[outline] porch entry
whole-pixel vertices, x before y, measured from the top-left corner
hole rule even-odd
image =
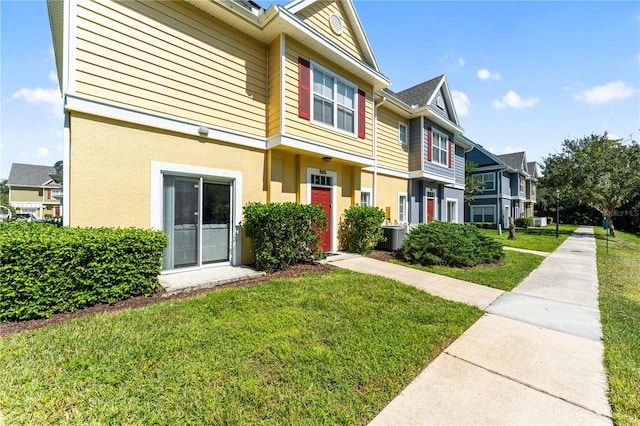
[[[230,181],[199,177],[188,177],[163,174],[163,229],[168,235],[168,245],[166,249],[163,266],[165,270],[182,268],[229,261],[231,245],[232,185]]]
[[[316,204],[321,206],[326,213],[327,221],[327,229],[321,232],[320,239],[320,246],[324,252],[331,251],[331,231],[332,225],[331,220],[332,216],[331,212],[332,206],[332,189],[329,187],[325,187],[311,186],[311,204]]]
[[[427,190],[427,198],[426,213],[427,223],[428,223],[435,219],[435,191],[433,191],[429,190],[428,192]]]

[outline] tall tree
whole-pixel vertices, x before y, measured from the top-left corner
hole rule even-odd
[[[8,206],[8,200],[9,188],[7,185],[7,180],[5,179],[0,179],[0,205]]]
[[[476,162],[467,161],[465,164],[465,179],[464,202],[470,202],[474,200],[474,196],[480,193],[484,190],[484,182],[481,181],[474,178],[472,174],[476,171],[478,166]]]
[[[591,206],[609,221],[610,235],[615,236],[615,228],[613,222],[613,214],[615,209],[630,201],[640,193],[640,146],[634,141],[626,145],[620,140],[611,140],[605,131],[604,135],[592,135],[581,139],[565,140],[562,145],[562,152],[551,155],[543,159],[543,176],[540,181],[542,187],[560,189],[561,199],[571,203]]]

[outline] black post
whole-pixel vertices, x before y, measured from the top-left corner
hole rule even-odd
[[[559,190],[557,190],[555,191],[556,199],[556,238],[559,238]]]

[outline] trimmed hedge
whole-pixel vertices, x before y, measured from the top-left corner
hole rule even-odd
[[[354,206],[344,211],[343,217],[339,229],[340,241],[342,249],[354,253],[364,254],[373,249],[378,243],[385,238],[381,226],[386,217],[385,212],[379,208],[370,206]]]
[[[20,222],[0,224],[0,322],[48,317],[55,313],[72,312],[79,308],[105,303],[111,304],[137,295],[151,295],[158,285],[157,276],[161,270],[161,257],[167,242],[164,232],[138,229],[80,228],[55,227],[47,224]]]
[[[250,240],[256,261],[256,269],[269,272],[285,269],[293,264],[313,262],[315,254],[319,253],[320,232],[326,230],[327,226],[326,214],[321,206],[312,204],[304,205],[288,202],[290,203],[250,203],[243,207],[245,234]]]
[[[497,262],[503,255],[502,245],[494,239],[482,233],[474,226],[435,221],[425,224],[421,224],[411,230],[407,237],[403,242],[402,250],[404,258],[409,262],[427,266],[431,265],[454,266],[474,266],[480,264]]]
[[[516,227],[523,228],[525,229],[529,227],[533,226],[533,218],[531,217],[519,217],[521,218],[516,218],[514,222]]]

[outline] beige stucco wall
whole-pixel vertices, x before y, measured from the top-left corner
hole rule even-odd
[[[382,174],[378,174],[377,181],[377,190],[376,203],[378,208],[385,210],[386,207],[390,207],[390,223],[393,224],[397,223],[398,217],[398,194],[402,192],[404,193],[408,193],[408,179],[394,177]]]
[[[68,214],[71,226],[150,227],[151,201],[151,161],[164,162],[242,172],[242,202],[266,202],[266,190],[263,186],[265,174],[264,151],[201,139],[80,114],[72,114],[71,119],[71,161],[69,186],[65,184],[65,192],[70,196],[70,210]],[[248,263],[251,259],[246,239],[243,243],[243,263]]]

